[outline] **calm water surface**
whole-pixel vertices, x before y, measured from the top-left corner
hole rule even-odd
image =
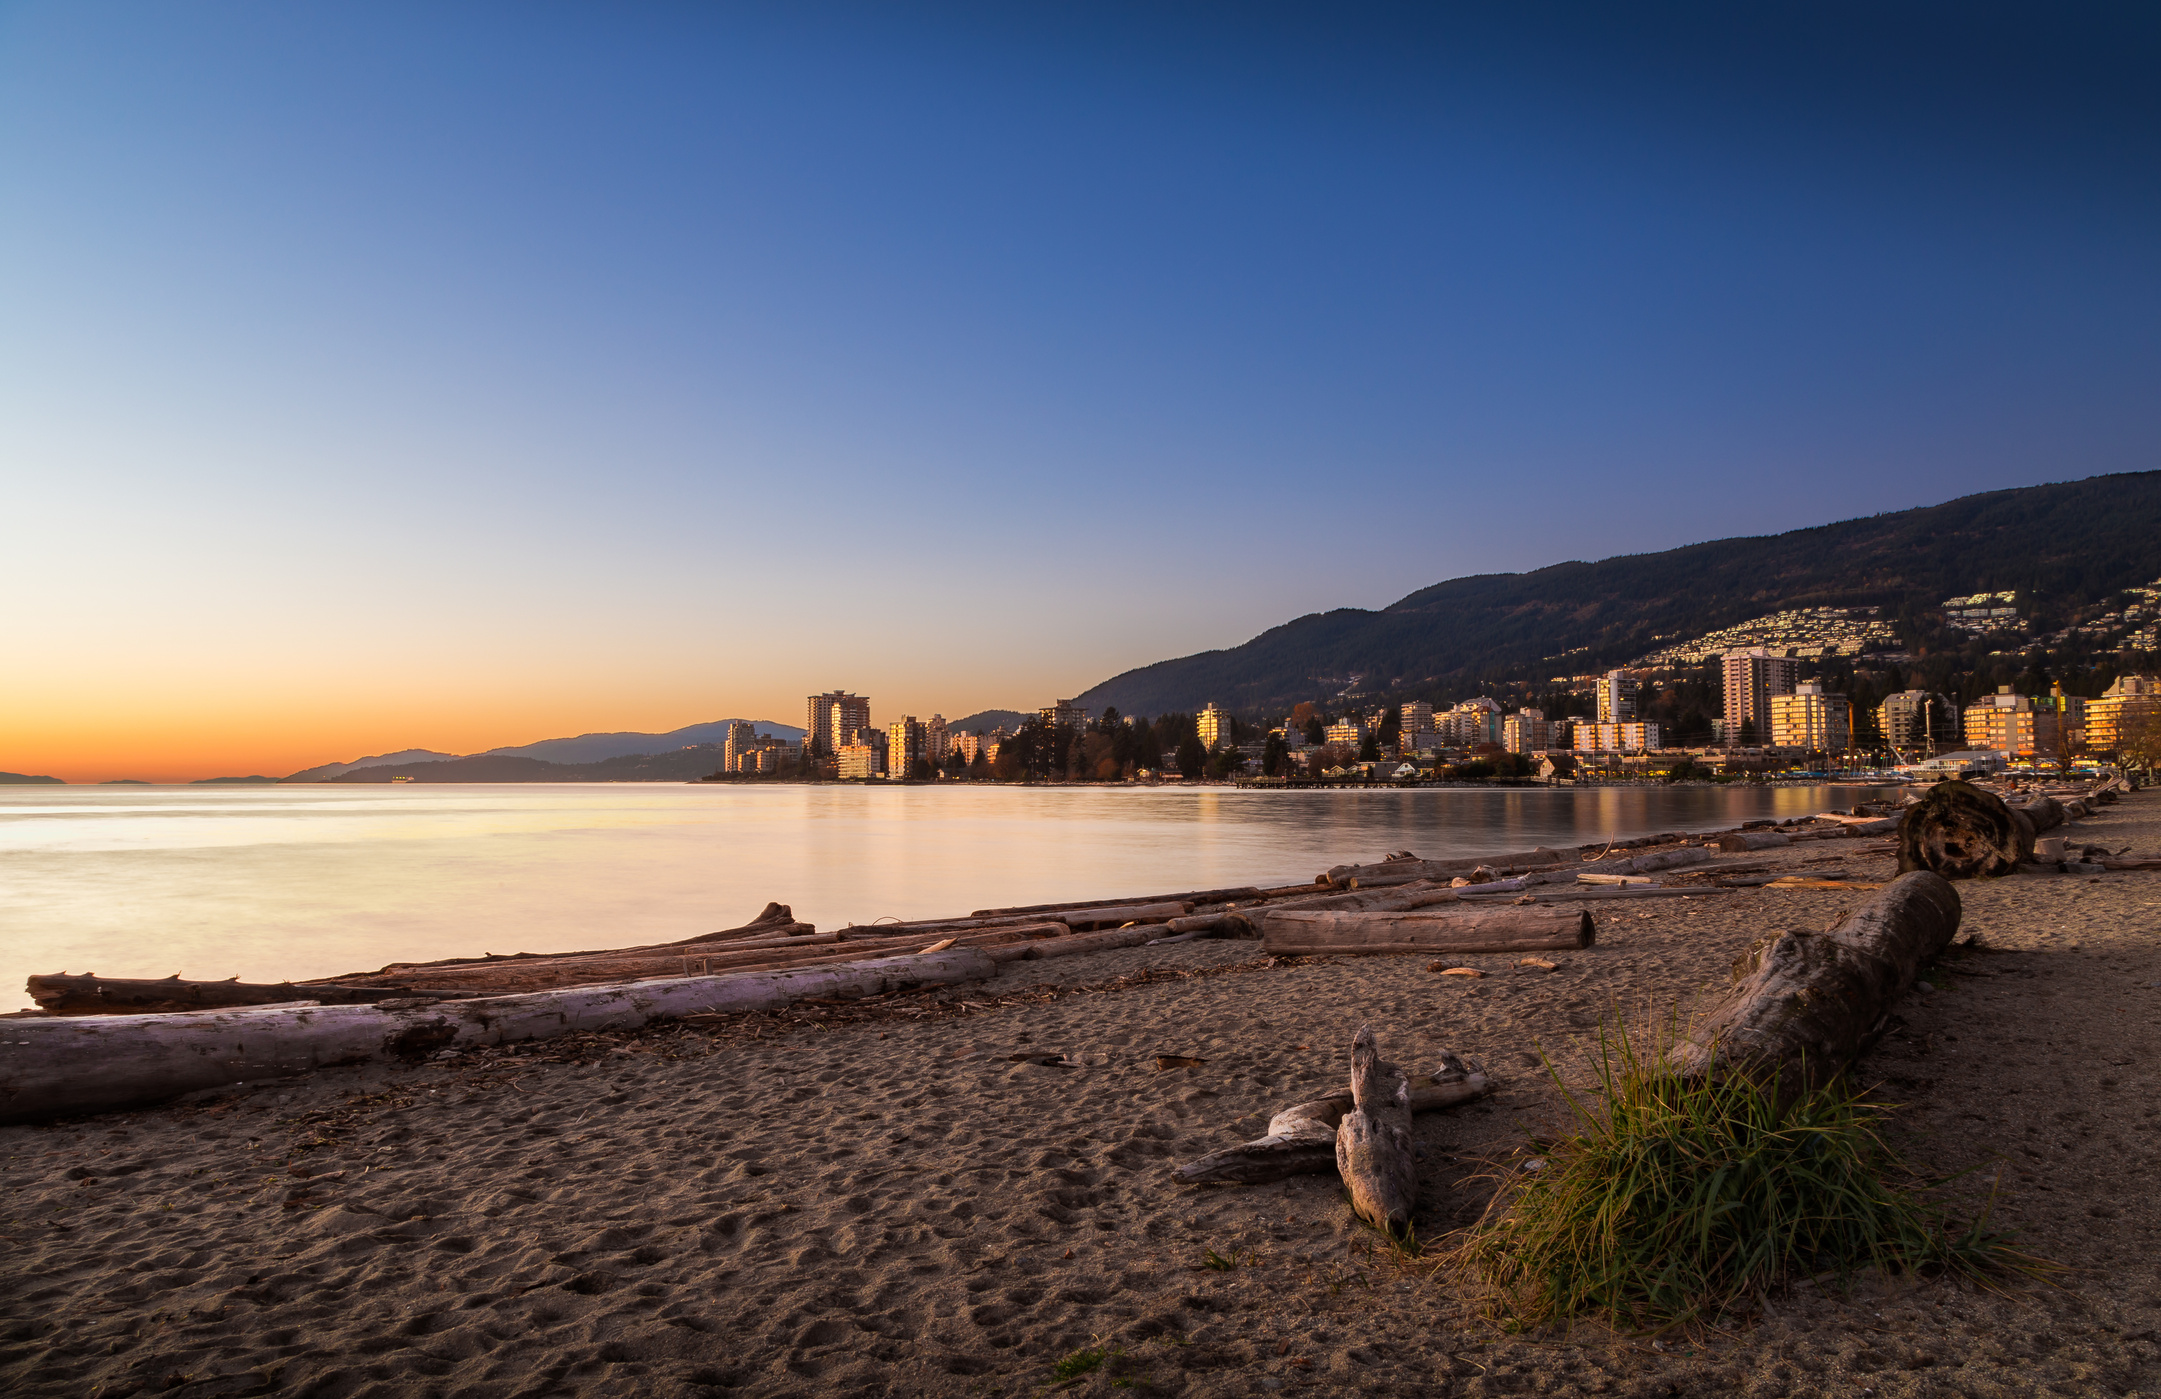
[[[398,960],[609,947],[675,939],[743,923],[771,899],[821,927],[1047,901],[1310,879],[1325,867],[1408,848],[1422,856],[1481,854],[1805,814],[1856,800],[1850,787],[1244,792],[1221,788],[1099,789],[522,784],[195,788],[0,788],[0,1010],[27,1007],[23,978],[38,971],[273,980],[367,970]]]

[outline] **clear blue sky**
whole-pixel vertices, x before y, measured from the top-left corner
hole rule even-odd
[[[1782,529],[2000,487],[2156,465],[2161,322],[2161,49],[2151,8],[1847,5],[1670,7],[362,5],[0,4],[0,605],[21,670],[0,767],[120,742],[205,755],[211,733],[268,735],[263,766],[372,744],[477,748],[594,728],[663,727],[739,712],[797,722],[801,694],[838,685],[873,693],[877,715],[1040,704],[1132,665],[1240,640],[1303,611],[1383,603],[1442,578]]]

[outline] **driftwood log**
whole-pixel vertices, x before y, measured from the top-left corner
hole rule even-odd
[[[209,1088],[296,1076],[320,1068],[400,1059],[415,1060],[457,1046],[543,1039],[572,1032],[631,1028],[666,1017],[771,1009],[800,999],[878,995],[928,984],[951,984],[988,978],[995,964],[979,950],[957,949],[835,967],[677,979],[440,1003],[242,1009],[167,1015],[33,1018],[12,1019],[0,1044],[0,1125],[146,1105]]]
[[[2012,809],[2026,818],[2036,835],[2043,834],[2064,824],[2068,817],[2067,807],[2053,798],[2042,796],[2016,805]]]
[[[1036,905],[977,910],[969,916],[978,919],[993,919],[1024,915],[1041,915],[1109,908],[1117,906],[1145,906],[1173,903],[1199,904],[1255,901],[1265,898],[1270,891],[1248,886],[1235,888],[1216,889],[1157,895],[1068,901]]]
[[[1417,1196],[1417,1168],[1410,1137],[1411,1113],[1408,1082],[1396,1065],[1381,1060],[1375,1035],[1363,1026],[1354,1037],[1351,1082],[1352,1107],[1339,1122],[1335,1143],[1336,1162],[1355,1214],[1393,1236],[1409,1234]]]
[[[1897,830],[1900,874],[1926,870],[1950,880],[2011,874],[2021,862],[2032,859],[2035,832],[2030,821],[1994,794],[1965,781],[1951,780],[1937,783],[1922,800],[1906,811]]]
[[[1339,1123],[1354,1106],[1353,1094],[1347,1091],[1287,1107],[1271,1117],[1265,1136],[1199,1158],[1176,1169],[1176,1179],[1189,1184],[1258,1184],[1304,1175],[1338,1172],[1335,1148]],[[1413,1113],[1450,1108],[1488,1096],[1496,1090],[1497,1081],[1451,1052],[1443,1052],[1437,1072],[1408,1079],[1409,1108]]]
[[[1491,856],[1439,860],[1391,859],[1371,864],[1334,866],[1316,882],[1339,886],[1347,885],[1352,879],[1403,876],[1450,878],[1469,874],[1483,864],[1498,873],[1574,862],[1576,856],[1541,847],[1531,851]]]
[[[1920,968],[1952,945],[1961,917],[1960,897],[1947,879],[1926,871],[1902,875],[1822,934],[1787,932],[1759,943],[1736,964],[1734,983],[1675,1048],[1669,1060],[1686,1077],[1740,1069],[1767,1080],[1775,1073],[1786,1097],[1827,1081],[1844,1070],[1880,1030],[1894,1001],[1911,987]]]
[[[1771,832],[1730,832],[1717,836],[1716,841],[1719,850],[1726,852],[1749,851],[1787,846],[1792,843],[1792,837],[1787,834]]]
[[[166,1013],[310,1001],[326,1005],[363,1004],[408,997],[435,997],[447,994],[397,986],[312,986],[292,983],[262,984],[241,983],[236,978],[220,981],[184,981],[176,975],[163,979],[123,979],[64,974],[29,976],[27,990],[40,1009],[49,1015],[96,1015]]]
[[[1588,910],[1536,906],[1458,907],[1407,912],[1354,912],[1271,911],[1263,917],[1263,951],[1281,955],[1309,955],[1325,953],[1478,952],[1565,950],[1590,947],[1595,940],[1595,924]]]

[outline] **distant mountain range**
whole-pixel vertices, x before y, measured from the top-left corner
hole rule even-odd
[[[589,734],[494,749],[470,756],[412,749],[310,768],[281,779],[286,782],[318,782],[344,779],[361,770],[384,769],[383,776],[353,780],[388,780],[391,775],[419,776],[422,770],[438,764],[456,764],[446,772],[441,770],[421,781],[456,781],[587,780],[557,771],[547,776],[472,776],[472,772],[499,770],[475,765],[482,759],[528,760],[552,767],[586,766],[638,755],[662,755],[697,746],[721,744],[732,718],[687,726],[667,733],[618,732]],[[768,721],[750,721],[758,734],[799,740],[804,730]],[[717,759],[708,759],[708,765],[693,776],[703,776],[718,766]],[[527,771],[514,763],[499,769],[505,773]]]
[[[1986,493],[1931,506],[1761,537],[1726,539],[1650,554],[1553,565],[1533,572],[1457,578],[1419,590],[1378,611],[1343,609],[1300,617],[1236,647],[1163,661],[1110,678],[1077,697],[1085,707],[1143,714],[1194,710],[1211,701],[1244,713],[1280,714],[1299,701],[1415,689],[1447,691],[1486,683],[1592,672],[1637,660],[1668,638],[1698,636],[1785,608],[1878,606],[1908,639],[1943,632],[1942,603],[1955,595],[2018,589],[2041,631],[2119,591],[2161,578],[2161,472],[2142,472]]]

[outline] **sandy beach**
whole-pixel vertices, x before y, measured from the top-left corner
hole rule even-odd
[[[1343,1084],[1352,1031],[1371,1024],[1398,1063],[1428,1071],[1443,1048],[1472,1056],[1506,1081],[1494,1099],[1417,1118],[1425,1239],[1472,1222],[1490,1195],[1489,1166],[1562,1122],[1560,1097],[1536,1067],[1539,1045],[1580,1076],[1580,1040],[1615,1005],[1638,1019],[1692,1003],[1761,934],[1829,925],[1861,892],[1780,889],[1594,905],[1599,941],[1549,974],[1509,974],[1505,956],[1451,958],[1490,976],[1438,977],[1423,956],[1269,960],[1253,942],[1201,942],[1005,966],[997,980],[872,1007],[829,1007],[484,1051],[417,1067],[338,1070],[165,1108],[0,1131],[8,1266],[0,1277],[0,1390],[17,1395],[1037,1395],[1061,1384],[1058,1362],[1084,1348],[1109,1354],[1063,1393],[2028,1396],[2161,1394],[2161,1209],[2153,1200],[2161,1123],[2161,872],[1964,882],[1962,937],[1979,937],[1931,993],[1914,993],[1859,1073],[1899,1104],[1891,1136],[1919,1166],[1979,1169],[1956,1189],[1971,1209],[2001,1180],[1994,1216],[2032,1250],[2073,1268],[2057,1283],[1990,1291],[1940,1279],[1869,1280],[1845,1295],[1803,1284],[1729,1332],[1657,1342],[1593,1330],[1511,1337],[1485,1320],[1460,1280],[1399,1260],[1350,1215],[1332,1178],[1219,1189],[1176,1185],[1171,1165],[1258,1134],[1272,1110]],[[2161,853],[2161,798],[2148,791],[2075,826],[2077,840]],[[1749,864],[1889,878],[1892,857],[1800,845],[1749,857]],[[1206,1061],[1163,1071],[1158,1054]]]

